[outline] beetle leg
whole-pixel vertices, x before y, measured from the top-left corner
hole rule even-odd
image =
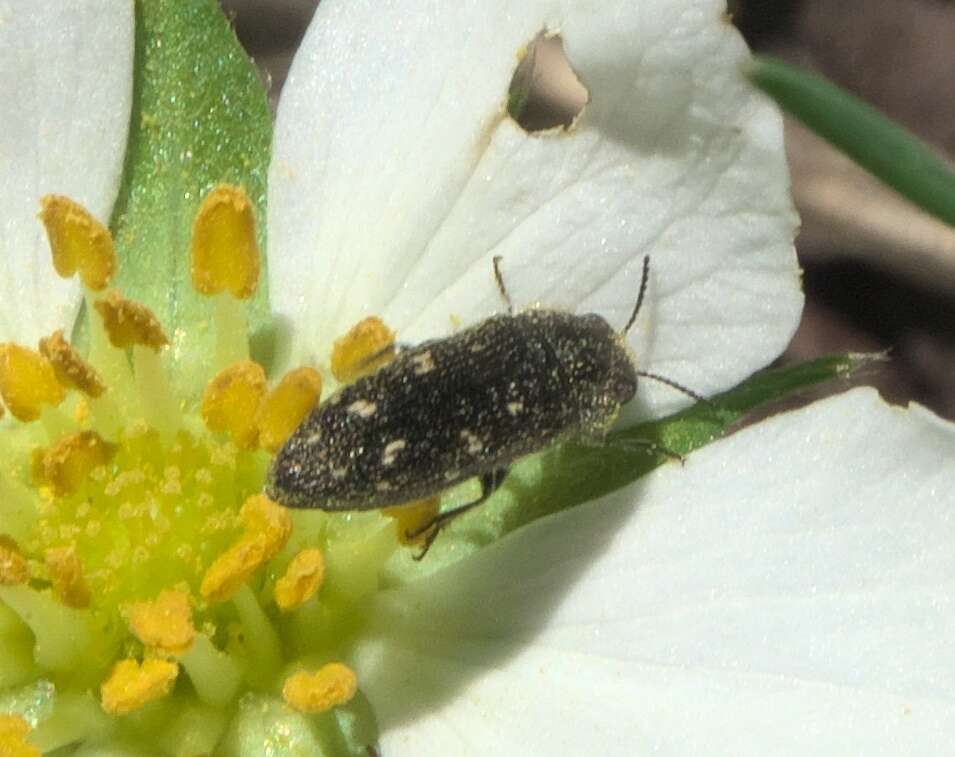
[[[481,475],[480,480],[482,491],[481,495],[473,501],[444,512],[440,513],[426,525],[406,534],[409,539],[414,539],[427,533],[421,552],[413,557],[416,561],[423,559],[440,532],[445,526],[453,520],[483,503],[502,485],[509,471],[508,466],[491,470]]]

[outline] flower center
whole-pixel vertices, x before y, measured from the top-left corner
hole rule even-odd
[[[177,690],[181,670],[190,678],[186,691],[207,706],[233,707],[244,688],[281,690],[290,707],[308,714],[347,704],[359,688],[353,673],[323,649],[341,648],[335,625],[352,629],[355,622],[343,619],[356,599],[376,589],[380,569],[418,512],[433,512],[434,503],[397,511],[394,523],[376,513],[336,519],[319,511],[292,514],[260,493],[270,457],[319,401],[322,377],[310,366],[292,370],[270,389],[263,367],[250,360],[243,303],[256,289],[260,262],[251,205],[240,189],[221,186],[206,196],[193,227],[192,279],[195,290],[215,299],[216,347],[209,378],[200,403],[176,395],[167,376],[169,339],[149,309],[107,289],[117,266],[109,232],[78,205],[63,197],[45,197],[40,215],[48,231],[56,269],[62,276],[80,275],[89,316],[90,347],[84,357],[58,332],[41,341],[38,352],[16,344],[0,344],[0,396],[18,423],[3,425],[0,448],[8,462],[0,479],[0,611],[9,607],[34,637],[33,649],[8,643],[0,626],[0,679],[16,665],[67,688],[99,686],[101,708],[116,716],[132,712]],[[337,381],[350,381],[377,366],[368,356],[386,359],[393,334],[373,318],[338,341],[330,363]],[[323,627],[303,643],[320,592]]]

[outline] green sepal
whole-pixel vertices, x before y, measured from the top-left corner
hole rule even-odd
[[[785,110],[896,191],[924,210],[950,225],[955,227],[955,174],[935,150],[871,106],[829,82],[807,72],[768,57],[755,56],[745,71],[751,81],[770,96]]]
[[[172,342],[171,356],[176,362],[176,388],[195,395],[200,375],[207,373],[207,356],[214,352],[213,303],[191,289],[189,252],[193,219],[202,197],[220,182],[242,185],[255,205],[260,249],[265,250],[266,179],[271,137],[271,117],[266,92],[216,0],[137,0],[133,97],[129,140],[124,175],[111,223],[120,265],[115,284],[126,296],[148,305],[161,321]],[[246,308],[251,334],[264,332],[269,320],[264,264],[258,292]]]

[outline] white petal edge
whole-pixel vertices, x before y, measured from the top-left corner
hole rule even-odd
[[[790,201],[780,118],[775,109],[747,87],[738,70],[748,53],[718,0],[597,1],[543,0],[416,4],[408,0],[327,0],[320,5],[291,69],[279,106],[269,181],[270,293],[274,309],[294,327],[293,360],[324,363],[332,340],[368,313],[381,314],[407,344],[440,335],[504,309],[492,277],[491,257],[501,254],[505,279],[517,307],[539,305],[599,313],[622,328],[636,299],[643,255],[653,258],[648,302],[630,338],[641,368],[661,373],[707,394],[731,386],[775,357],[788,344],[803,302],[792,244],[796,220]],[[504,115],[506,94],[521,48],[543,30],[561,33],[571,61],[592,98],[571,133],[530,136]],[[646,386],[643,407],[656,415],[686,401],[667,387]]]
[[[125,154],[132,94],[133,36],[133,1],[127,0],[0,0],[0,156],[0,340],[35,346],[38,339],[59,328],[71,329],[81,297],[77,281],[62,281],[53,270],[47,239],[37,216],[41,196],[52,193],[66,195],[83,204],[99,221],[108,222],[121,178]]]
[[[860,389],[748,428],[612,496],[532,524],[441,573],[382,596],[378,638],[359,649],[354,660],[362,685],[382,720],[384,756],[509,753],[519,746],[522,754],[940,754],[955,739],[955,599],[951,590],[955,564],[955,427],[916,407],[906,410],[885,405],[872,390]]]

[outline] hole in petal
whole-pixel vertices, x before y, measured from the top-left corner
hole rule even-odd
[[[567,129],[583,111],[589,99],[589,93],[574,71],[565,53],[562,37],[542,31],[531,41],[512,78],[508,94],[508,113],[526,132],[535,133],[553,129]]]

